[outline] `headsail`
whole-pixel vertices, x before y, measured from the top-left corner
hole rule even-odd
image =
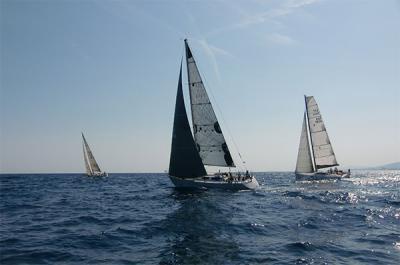
[[[83,134],[82,132],[82,134],[83,140],[87,155],[88,160],[91,170],[92,174],[93,173],[101,172],[101,170],[98,165],[94,157],[86,140]]]
[[[193,132],[197,148],[204,165],[236,167],[233,160],[219,124],[206,91],[196,64],[191,51],[186,40],[185,40],[187,69],[189,84],[193,126]]]
[[[170,159],[169,170],[169,175],[185,178],[186,177],[198,177],[207,175],[206,171],[200,157],[198,152],[197,152],[195,143],[191,132],[189,123],[186,112],[183,95],[182,86],[182,63],[181,65],[176,100],[173,130]]]
[[[307,113],[308,118],[308,122],[311,138],[311,142],[313,150],[314,158],[316,169],[324,168],[328,167],[337,166],[338,164],[331,144],[324,124],[317,104],[313,96],[305,96]]]
[[[296,167],[296,173],[310,173],[314,171],[313,166],[308,137],[307,124],[306,117],[306,113],[304,113],[303,123],[302,128],[302,132],[301,134],[299,147],[297,160]]]
[[[91,168],[90,170],[90,166],[88,162],[87,155],[85,148],[85,146],[83,143],[83,153],[85,166],[86,170],[86,174],[89,175],[93,174],[92,173]]]

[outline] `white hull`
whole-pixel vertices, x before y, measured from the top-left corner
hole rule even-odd
[[[258,188],[259,186],[257,179],[254,176],[250,179],[242,181],[230,181],[232,182],[221,180],[213,180],[205,178],[178,178],[173,176],[169,176],[174,185],[178,188],[195,188],[204,189],[215,188],[219,189],[232,190],[252,190]]]
[[[313,173],[296,173],[296,180],[299,181],[311,181],[330,180],[340,180],[343,178],[348,178],[351,176],[347,173],[342,174],[328,173],[320,172],[317,172]]]
[[[108,175],[108,173],[104,172],[97,172],[99,173],[95,172],[97,173],[87,174],[87,176],[92,177],[107,177]]]

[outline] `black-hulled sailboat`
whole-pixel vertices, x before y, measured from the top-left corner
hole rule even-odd
[[[174,120],[169,171],[169,177],[176,187],[183,188],[217,188],[238,190],[247,189],[256,189],[259,185],[256,178],[247,172],[245,173],[222,173],[208,174],[204,165],[233,168],[235,165],[206,91],[191,51],[186,40],[185,42],[187,70],[191,108],[193,131],[194,137],[193,137],[186,112],[182,87],[182,64],[181,64],[177,91]]]
[[[313,96],[305,96],[305,110],[303,119],[302,130],[299,147],[295,175],[296,173],[296,180],[306,181],[319,180],[338,180],[342,178],[350,177],[350,169],[346,172],[337,169],[338,164],[321,115],[317,104]],[[327,171],[323,172],[318,169],[331,168]],[[332,167],[336,167],[333,170]]]
[[[95,176],[95,177],[99,176],[100,177],[109,175],[105,172],[102,172],[98,164],[95,159],[91,150],[87,142],[83,133],[82,132],[83,146],[83,151],[85,167],[87,176]]]

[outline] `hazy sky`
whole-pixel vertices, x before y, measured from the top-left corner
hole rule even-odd
[[[176,91],[180,59],[184,51],[183,39],[188,38],[195,57],[226,137],[230,141],[230,132],[249,168],[256,171],[279,170],[294,170],[304,110],[303,94],[314,95],[318,103],[339,163],[344,166],[372,166],[400,160],[400,2],[393,0],[343,0],[165,1],[13,1],[1,0],[0,137],[0,172],[84,172],[80,131],[84,132],[101,167],[108,172],[160,172],[168,168]],[[230,142],[230,149],[236,154],[234,145]]]

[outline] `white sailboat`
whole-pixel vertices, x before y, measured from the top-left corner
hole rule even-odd
[[[222,173],[208,174],[204,165],[211,166],[226,167],[233,168],[235,165],[214,111],[210,101],[191,51],[186,40],[185,41],[187,70],[191,108],[193,131],[194,137],[193,137],[186,112],[182,88],[182,63],[181,65],[176,99],[170,161],[169,170],[169,177],[176,187],[185,188],[217,188],[238,190],[245,189],[256,189],[259,185],[255,177],[247,172],[245,173]]]
[[[82,132],[83,146],[83,151],[85,167],[87,176],[105,176],[109,175],[105,172],[102,172],[94,157],[92,152],[87,142],[83,133]]]
[[[304,115],[297,160],[296,168],[295,172],[296,176],[296,180],[304,180],[308,181],[317,180],[338,180],[342,178],[350,177],[350,169],[346,172],[341,171],[336,168],[339,164],[338,164],[321,115],[317,104],[313,96],[305,96],[305,105],[306,109]],[[318,170],[324,168],[331,168],[327,171],[323,172]],[[336,167],[333,171],[331,167]]]

